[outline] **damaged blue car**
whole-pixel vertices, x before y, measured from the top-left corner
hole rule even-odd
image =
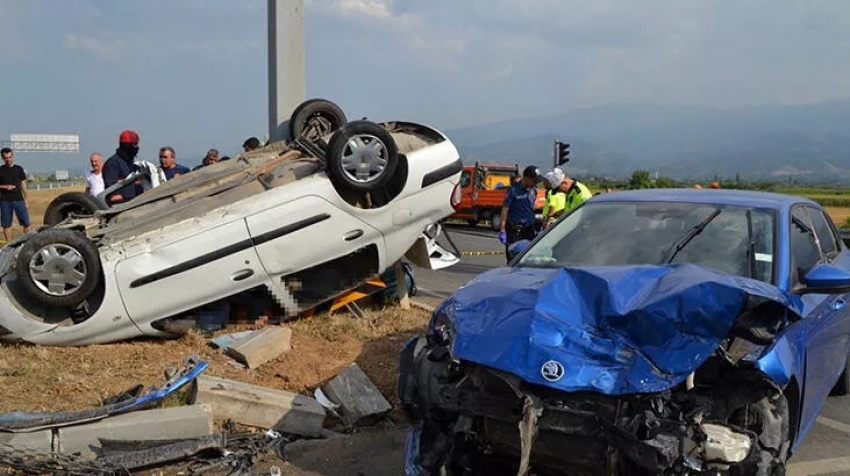
[[[627,191],[596,196],[566,215],[531,242],[514,243],[509,266],[487,271],[464,285],[434,311],[426,333],[407,342],[400,356],[398,399],[414,425],[407,440],[406,471],[409,475],[463,474],[608,475],[678,474],[784,475],[787,462],[811,428],[830,394],[846,395],[850,386],[850,310],[846,305],[850,291],[850,252],[830,218],[817,203],[799,197],[757,192],[680,189]]]

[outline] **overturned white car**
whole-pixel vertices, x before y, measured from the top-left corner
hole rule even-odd
[[[325,100],[310,100],[295,110],[290,126],[294,141],[273,144],[176,178],[146,192],[131,201],[112,207],[79,193],[61,195],[50,205],[63,211],[62,221],[16,239],[0,251],[0,329],[3,339],[53,345],[80,345],[110,342],[145,335],[168,335],[165,325],[173,316],[259,286],[265,286],[287,314],[294,315],[355,287],[383,271],[405,256],[420,267],[448,267],[459,258],[434,244],[440,221],[452,214],[460,199],[458,184],[462,166],[458,151],[447,137],[430,126],[406,122],[348,121],[336,105]]]

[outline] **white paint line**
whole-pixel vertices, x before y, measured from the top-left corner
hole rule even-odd
[[[816,422],[836,430],[846,433],[850,436],[850,424],[846,424],[829,418],[823,417],[818,417]]]
[[[832,474],[844,471],[850,471],[850,457],[835,458],[788,464],[787,469],[786,476],[814,476],[819,475]]]

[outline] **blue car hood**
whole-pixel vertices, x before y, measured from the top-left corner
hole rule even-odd
[[[658,392],[679,384],[709,357],[729,334],[739,316],[756,305],[773,302],[780,315],[770,317],[776,321],[790,318],[789,311],[799,315],[802,305],[800,299],[764,282],[719,273],[691,264],[672,265],[542,269],[538,268],[500,268],[483,273],[458,290],[435,311],[435,322],[446,319],[452,334],[451,352],[454,357],[514,374],[528,382],[568,391],[590,391],[612,395]]]

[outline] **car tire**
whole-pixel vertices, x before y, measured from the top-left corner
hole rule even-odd
[[[495,231],[500,231],[501,227],[501,214],[497,212],[493,212],[490,216],[490,218],[491,228]]]
[[[15,260],[15,265],[22,290],[31,298],[44,304],[63,307],[74,306],[85,300],[95,289],[101,276],[101,264],[96,246],[89,239],[79,232],[68,229],[48,229],[32,235],[22,246]]]
[[[291,116],[289,124],[289,131],[293,140],[304,134],[307,139],[317,139],[331,134],[347,123],[347,119],[342,109],[333,102],[322,99],[311,99],[302,103],[296,108]]]
[[[60,195],[50,202],[43,216],[43,224],[49,226],[53,226],[63,221],[71,216],[92,216],[96,210],[104,210],[109,207],[104,200],[84,192],[68,192]]]
[[[378,191],[390,181],[398,169],[399,157],[397,146],[390,133],[378,124],[365,120],[348,122],[333,134],[329,142],[327,154],[327,168],[329,177],[335,185],[352,192],[367,193]]]

